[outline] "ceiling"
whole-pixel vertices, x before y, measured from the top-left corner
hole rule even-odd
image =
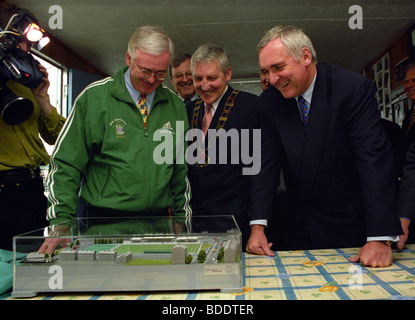
[[[315,47],[319,61],[336,64],[353,71],[359,72],[377,57],[415,22],[415,0],[378,1],[312,0],[142,0],[9,0],[7,1],[32,11],[45,29],[55,37],[73,49],[104,72],[111,75],[125,64],[125,54],[129,37],[139,25],[159,25],[172,37],[177,52],[193,53],[199,45],[209,42],[223,47],[228,54],[233,72],[233,79],[258,79],[258,57],[256,46],[265,31],[279,24],[300,26],[309,36]],[[349,19],[353,18],[355,12],[349,13],[349,7],[355,4],[361,5],[363,15],[363,29],[352,30],[349,26]],[[49,8],[54,5],[62,7],[63,29],[50,29],[49,20],[55,12],[49,13]]]

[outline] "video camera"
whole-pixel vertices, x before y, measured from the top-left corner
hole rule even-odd
[[[3,31],[0,27],[0,110],[3,120],[10,125],[17,125],[22,123],[29,119],[33,112],[33,104],[29,99],[17,96],[6,86],[6,82],[10,79],[30,88],[36,88],[42,80],[43,74],[39,71],[38,63],[31,54],[21,49],[19,44],[25,41],[32,45],[37,45],[37,49],[40,50],[49,42],[49,38],[45,36],[45,31],[41,29],[36,19],[30,14],[24,10],[20,10],[19,13],[12,16]]]

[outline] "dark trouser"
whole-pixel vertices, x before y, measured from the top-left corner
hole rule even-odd
[[[18,169],[4,172],[0,172],[0,249],[9,250],[13,250],[13,236],[28,232],[45,227],[48,224],[46,220],[47,200],[44,194],[43,180],[38,170],[31,172],[27,169]]]

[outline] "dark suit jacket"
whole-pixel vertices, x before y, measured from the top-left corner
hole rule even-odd
[[[386,134],[388,138],[391,143],[394,154],[395,160],[396,175],[396,179],[398,183],[402,176],[402,171],[404,163],[405,157],[406,152],[404,144],[404,135],[399,125],[389,120],[381,119],[381,122],[384,128]]]
[[[410,125],[410,119],[412,112],[415,112],[414,107],[412,107],[410,111],[406,114],[402,122],[402,132],[404,136],[403,142],[404,144],[404,158],[406,157],[406,153],[411,145],[415,140],[415,124]],[[408,129],[409,125],[411,127]]]
[[[359,75],[330,65],[318,64],[316,80],[312,98],[307,129],[305,134],[295,98],[285,99],[275,87],[266,90],[260,97],[262,136],[262,166],[260,174],[255,177],[254,188],[254,205],[251,211],[251,219],[272,218],[274,226],[270,225],[268,233],[275,232],[280,235],[279,239],[286,240],[287,245],[295,245],[294,249],[346,247],[364,245],[367,236],[380,236],[401,234],[401,229],[397,215],[393,152],[380,121],[380,117],[371,82]],[[279,179],[279,171],[282,166],[287,192],[290,202],[280,212],[271,212],[272,202]]]
[[[399,195],[399,199],[398,206],[399,216],[412,219],[415,219],[415,142],[413,142],[409,149],[407,153],[406,160],[406,165],[404,166],[401,184]]]
[[[229,139],[226,146],[227,160],[227,164],[218,164],[220,160],[216,159],[216,164],[210,164],[205,167],[198,167],[194,165],[188,165],[188,175],[192,190],[192,194],[191,203],[194,215],[234,215],[243,233],[245,238],[249,236],[249,227],[248,206],[249,192],[251,176],[242,174],[242,167],[251,167],[251,164],[244,165],[240,156],[243,148],[249,148],[250,155],[252,152],[252,131],[259,128],[259,121],[258,100],[257,96],[246,92],[240,91],[236,98],[233,106],[223,129],[227,132],[231,129],[237,129],[240,142],[235,142],[234,146],[239,145],[240,152],[231,149],[232,144]],[[215,129],[223,110],[225,103],[233,90],[230,86],[221,100],[210,125],[209,129]],[[241,129],[245,129],[249,130],[250,139],[249,144],[241,145]],[[197,101],[194,101],[186,105],[190,124],[192,128],[192,115]],[[201,129],[204,112],[204,104],[202,103],[200,109],[199,121],[197,127]],[[216,144],[216,154],[218,159],[219,153],[219,144]],[[231,157],[238,163],[231,164]],[[212,155],[208,152],[208,154],[212,159]]]

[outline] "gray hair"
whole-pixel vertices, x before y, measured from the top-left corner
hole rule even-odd
[[[191,70],[193,74],[194,65],[202,62],[209,63],[216,60],[218,63],[221,70],[225,74],[227,73],[229,68],[230,68],[230,64],[226,53],[223,49],[216,45],[208,43],[200,46],[195,52],[192,56],[191,61]]]
[[[172,41],[168,36],[161,28],[154,26],[142,26],[137,29],[133,34],[130,39],[128,45],[128,52],[132,60],[135,56],[136,50],[140,50],[147,53],[155,55],[161,54],[167,50],[169,50],[170,54],[170,59],[172,59],[174,52],[174,45]]]
[[[288,54],[292,57],[298,62],[300,61],[302,55],[302,51],[304,47],[308,48],[310,51],[312,56],[312,60],[315,64],[317,62],[317,58],[316,53],[311,41],[307,35],[303,31],[303,30],[294,26],[276,26],[271,29],[265,33],[265,34],[258,44],[257,47],[258,51],[260,51],[271,41],[279,37],[282,43],[283,43]]]

